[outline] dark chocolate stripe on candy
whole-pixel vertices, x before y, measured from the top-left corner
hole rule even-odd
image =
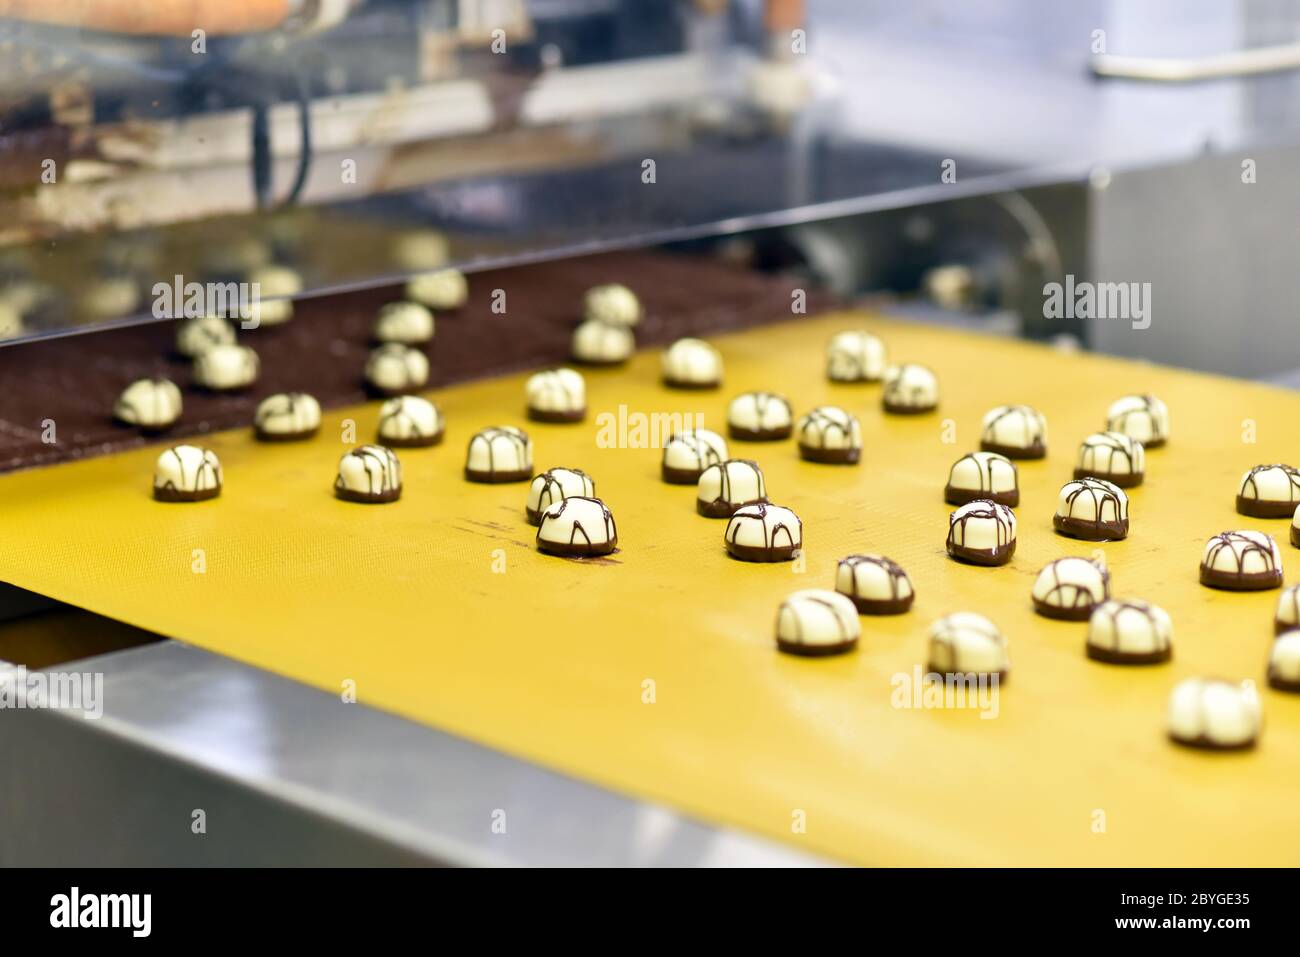
[[[890,559],[882,556],[851,555],[838,562],[842,566],[850,567],[854,595],[858,595],[858,570],[863,564],[884,569],[890,581],[891,599],[896,600],[900,599],[899,590],[901,581],[907,580],[907,575],[902,567]]]
[[[545,370],[541,375],[543,385],[536,391],[543,394],[548,391],[560,391],[565,398],[566,408],[571,408],[579,405],[577,393],[565,386],[563,378],[558,375],[558,370]]]
[[[907,370],[914,368],[923,369],[929,371],[927,367],[911,363],[899,365],[896,377],[886,380],[884,395],[884,401],[897,405],[915,405],[927,398],[923,393],[921,385],[915,385],[906,390],[905,396],[903,386]]]
[[[665,461],[667,454],[667,447],[675,442],[683,445],[695,455],[697,469],[702,470],[712,465],[719,464],[723,461],[715,448],[708,442],[702,439],[693,431],[678,433],[673,433],[665,444]]]
[[[799,597],[798,601],[814,603],[828,609],[835,623],[841,642],[846,642],[852,639],[849,628],[838,613],[834,604],[826,599],[813,596],[805,595]],[[796,609],[795,601],[788,601],[782,604],[784,608],[788,608],[795,625],[795,635],[794,642],[798,644],[804,644],[802,621]]]
[[[604,536],[600,543],[613,541],[616,537],[616,526],[611,512],[600,499],[586,496],[571,496],[562,500],[554,511],[548,511],[542,517],[538,533],[539,539],[547,522],[559,518],[570,504],[576,501],[594,502],[600,508],[604,524]],[[590,535],[581,522],[575,520],[572,524],[568,545],[574,545],[579,534],[588,546],[594,544]]]
[[[740,520],[758,521],[763,530],[764,548],[772,549],[777,547],[779,538],[783,533],[790,548],[800,548],[802,543],[802,525],[796,516],[798,539],[795,538],[795,533],[783,522],[777,522],[769,528],[767,524],[767,513],[769,505],[761,503],[747,506],[731,517],[727,530],[731,535],[729,540],[731,544],[736,544]]]
[[[1203,564],[1205,568],[1218,574],[1235,574],[1239,580],[1246,575],[1244,568],[1247,558],[1252,554],[1262,555],[1266,569],[1262,574],[1272,573],[1276,571],[1271,547],[1238,532],[1222,532],[1211,539],[1214,543],[1206,555]],[[1217,558],[1224,549],[1229,549],[1237,564],[1236,572],[1227,572],[1217,567]]]
[[[571,496],[566,496],[561,483],[553,474],[557,471],[565,471],[580,476],[584,481],[584,488],[591,488],[594,492],[594,483],[586,473],[578,469],[569,468],[565,469],[549,469],[539,475],[543,480],[543,485],[539,492],[538,511],[545,511],[549,504],[553,504],[557,501],[562,501]]]
[[[1160,440],[1166,437],[1163,428],[1163,424],[1153,409],[1154,396],[1147,394],[1131,396],[1140,399],[1144,405],[1121,413],[1116,417],[1110,420],[1110,430],[1115,431],[1126,432],[1127,421],[1130,416],[1144,414],[1148,417],[1151,425],[1152,440]]]
[[[217,461],[214,453],[207,449],[202,449],[202,454],[192,477],[187,477],[185,473],[185,463],[177,447],[171,447],[165,452],[175,458],[183,487],[178,490],[171,480],[165,481],[161,487],[172,491],[196,492],[218,487],[217,472]]]
[[[1259,491],[1255,478],[1260,473],[1276,469],[1282,471],[1287,477],[1289,485],[1289,502],[1300,502],[1300,471],[1289,465],[1283,464],[1266,464],[1252,467],[1243,482],[1241,493],[1243,497],[1251,497],[1264,501],[1282,501],[1278,499],[1263,499]],[[1253,495],[1246,496],[1248,488]]]
[[[1011,519],[1011,512],[1009,508],[986,500],[977,500],[969,504],[973,506],[985,506],[979,508],[961,507],[967,511],[957,510],[950,515],[950,527],[948,535],[948,543],[963,547],[973,547],[965,545],[966,531],[965,525],[970,519],[993,520],[997,526],[997,548],[1003,548],[1010,544],[1013,537]],[[960,527],[962,535],[960,544],[956,541],[954,533]]]
[[[845,420],[842,422],[837,418],[828,414],[822,406],[808,412],[800,426],[800,442],[806,445],[805,437],[807,432],[815,426],[820,426],[819,445],[824,446],[829,435],[833,432],[838,432],[846,444],[851,441],[852,427],[856,420],[853,415],[845,412]]]
[[[950,476],[955,472],[957,465],[968,459],[976,463],[981,479],[980,491],[992,491],[993,485],[993,469],[995,464],[1003,463],[1011,466],[1016,486],[1018,488],[1018,469],[1014,462],[1004,456],[1000,456],[995,453],[986,453],[986,457],[982,461],[973,453],[967,453],[955,462],[950,472]]]
[[[255,425],[262,426],[269,417],[281,415],[292,415],[297,411],[297,407],[305,394],[300,392],[292,392],[273,395],[260,404],[255,414]]]
[[[527,453],[528,436],[523,430],[509,429],[501,427],[488,427],[478,432],[471,439],[467,450],[467,454],[473,449],[475,442],[481,442],[486,444],[489,465],[488,472],[494,474],[497,470],[494,449],[495,440],[503,437],[516,447],[521,468],[528,468],[530,464]]]
[[[1103,587],[1103,599],[1094,600],[1090,592],[1073,582],[1063,582],[1059,576],[1057,569],[1062,562],[1075,560],[1073,559],[1057,559],[1048,563],[1044,570],[1049,570],[1054,583],[1041,601],[1065,608],[1078,608],[1092,606],[1108,599],[1110,578],[1108,569],[1090,562],[1099,572]],[[1063,599],[1067,589],[1073,589],[1074,597],[1070,602]]]
[[[1131,472],[1135,471],[1134,450],[1133,446],[1124,442],[1116,435],[1101,434],[1096,436],[1091,436],[1083,442],[1079,461],[1085,461],[1084,451],[1106,448],[1112,451],[1111,466],[1108,471],[1115,472],[1114,463],[1114,456],[1118,453],[1127,464],[1127,470]],[[1096,461],[1095,454],[1092,461]],[[1130,438],[1130,442],[1136,442]]]
[[[386,427],[389,423],[405,424],[405,430],[399,430],[399,434],[408,434],[414,438],[429,438],[433,433],[425,432],[417,421],[408,412],[405,397],[401,397],[395,410],[381,416],[379,426],[380,432],[390,432]],[[436,405],[434,421],[436,427],[438,416]]]
[[[390,450],[381,446],[363,446],[349,452],[346,457],[355,457],[362,461],[367,480],[369,494],[376,495],[395,490],[397,486],[395,479],[396,456]],[[336,479],[335,489],[347,488],[341,473]],[[375,487],[376,477],[379,482],[379,488]]]
[[[1095,519],[1091,520],[1100,523],[1107,521],[1104,517],[1104,507],[1108,501],[1114,505],[1114,522],[1122,522],[1125,517],[1117,490],[1105,481],[1090,477],[1086,477],[1072,482],[1075,487],[1067,497],[1068,514],[1074,517],[1074,504],[1078,497],[1086,493],[1091,497],[1095,508]],[[1083,518],[1076,518],[1077,521],[1091,521]]]
[[[153,415],[146,417],[153,422],[174,410],[169,408],[165,410],[160,409],[164,386],[171,381],[160,377],[152,377],[146,380],[152,384],[153,388],[149,394],[150,403]],[[133,416],[135,421],[141,421],[146,418],[142,413],[142,409],[136,402],[127,400],[123,397],[119,397],[115,406],[114,413],[120,420],[127,421]]]
[[[732,505],[745,503],[737,501],[734,495],[729,465],[740,464],[749,467],[757,477],[758,494],[762,499],[766,497],[765,481],[762,471],[756,461],[743,459],[730,459],[709,468],[718,468],[720,475],[720,484],[719,495],[712,502]]]
[[[1144,602],[1133,600],[1119,600],[1111,599],[1104,603],[1099,603],[1097,609],[1093,614],[1101,614],[1109,618],[1111,622],[1117,645],[1119,640],[1119,618],[1126,612],[1138,614],[1147,620],[1156,639],[1157,647],[1165,647],[1168,643],[1159,631],[1157,620],[1150,605]]]
[[[1028,446],[1032,446],[1041,442],[1043,438],[1042,422],[1036,410],[1030,407],[1021,405],[1002,406],[1002,411],[989,422],[984,428],[982,436],[983,441],[991,441],[996,427],[1003,419],[1015,414],[1022,414],[1031,427]]]

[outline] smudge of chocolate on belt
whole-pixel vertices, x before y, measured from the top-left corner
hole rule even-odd
[[[258,400],[275,392],[309,392],[327,409],[367,402],[362,369],[371,348],[371,327],[380,305],[403,298],[400,285],[297,300],[294,319],[281,326],[239,332],[239,341],[256,349],[261,359],[261,375],[255,386],[239,394],[210,393],[194,388],[191,362],[174,354],[175,322],[165,321],[0,347],[0,472],[97,455],[251,424]],[[705,336],[791,318],[791,290],[808,285],[804,280],[758,273],[723,262],[662,252],[633,251],[598,255],[471,273],[469,301],[463,309],[438,314],[437,336],[426,349],[431,361],[430,389],[494,375],[542,367],[567,361],[571,331],[581,319],[583,292],[600,283],[625,282],[640,296],[646,315],[634,331],[640,347],[663,345],[686,335]],[[184,412],[178,424],[162,436],[145,436],[112,420],[113,405],[121,390],[134,379],[152,376],[170,377],[184,392]],[[823,311],[840,304],[829,294],[808,289],[808,313]],[[506,313],[497,315],[491,309],[494,289],[506,291]],[[43,421],[55,422],[57,444],[42,443]]]

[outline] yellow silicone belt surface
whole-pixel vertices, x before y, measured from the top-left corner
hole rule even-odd
[[[247,430],[209,436],[226,470],[220,499],[182,506],[150,500],[153,448],[0,477],[0,579],[336,692],[353,681],[360,700],[618,789],[848,861],[889,864],[1300,864],[1300,698],[1266,690],[1263,680],[1276,592],[1232,594],[1201,588],[1196,571],[1204,539],[1228,528],[1262,528],[1285,540],[1288,522],[1237,516],[1233,495],[1248,466],[1300,456],[1300,395],[1235,381],[843,313],[721,337],[727,383],[719,393],[673,393],[658,384],[658,353],[641,354],[625,369],[587,373],[591,416],[580,426],[526,424],[520,375],[437,392],[449,426],[442,447],[401,451],[406,491],[396,505],[364,506],[335,501],[331,489],[347,420],[355,422],[357,443],[373,440],[378,404],[331,412],[313,442],[257,445]],[[1053,557],[1091,554],[1094,546],[1056,536],[1050,523],[1059,486],[1070,477],[1077,442],[1102,426],[1109,401],[1128,392],[1156,392],[1171,407],[1172,442],[1148,454],[1148,481],[1131,492],[1131,537],[1104,547],[1117,596],[1139,597],[1167,608],[1175,624],[1174,662],[1153,668],[1110,667],[1084,659],[1084,625],[1049,621],[1032,613],[1029,591],[1038,568]],[[722,523],[695,515],[692,488],[661,484],[657,449],[623,447],[649,413],[704,414],[703,425],[724,432],[728,397],[755,387],[784,392],[799,412],[821,403],[843,404],[863,418],[864,463],[848,468],[801,463],[793,441],[731,446],[762,464],[772,500],[796,509],[805,523],[806,565],[751,565],[726,557]],[[977,445],[981,414],[998,403],[1031,403],[1049,419],[1049,458],[1020,465],[1019,550],[1007,568],[955,565],[943,552],[949,507],[941,500],[949,463]],[[523,515],[526,485],[470,485],[461,476],[465,443],[478,427],[522,423],[536,439],[536,467],[569,466],[587,470],[616,517],[622,549],[608,561],[581,563],[539,555]],[[912,613],[865,619],[859,651],[832,659],[794,659],[773,650],[774,610],[789,590],[832,586],[836,559],[857,551],[885,552],[908,569],[918,594]],[[900,707],[894,684],[924,661],[928,624],[956,609],[987,613],[1009,636],[1012,670],[992,720],[975,710]],[[1165,741],[1163,709],[1177,679],[1201,673],[1260,682],[1266,721],[1259,748],[1248,754],[1198,754]],[[832,386],[823,375],[823,345],[832,332],[863,323],[884,337],[894,359],[930,364],[941,378],[942,406],[935,415],[890,418],[879,413],[879,386]],[[597,416],[623,407],[629,434],[601,433]],[[1300,570],[1300,552],[1284,544],[1285,561]]]

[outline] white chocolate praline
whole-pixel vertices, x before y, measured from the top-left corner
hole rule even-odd
[[[766,491],[763,473],[755,461],[740,459],[731,459],[724,462],[709,466],[701,473],[697,485],[697,500],[703,506],[717,504],[730,508],[766,500]]]
[[[411,277],[405,288],[406,298],[423,304],[435,310],[453,310],[464,306],[468,298],[468,284],[465,276],[459,270],[447,268]]]
[[[16,338],[24,332],[25,324],[22,313],[18,308],[6,302],[0,301],[0,340]]]
[[[375,499],[394,498],[400,493],[402,485],[402,472],[400,463],[395,453],[389,448],[379,445],[363,445],[352,450],[340,458],[335,486],[336,490]]]
[[[168,491],[185,494],[212,493],[220,490],[223,483],[223,475],[219,459],[211,450],[191,445],[177,445],[167,449],[160,454],[155,464],[153,486],[156,491]]]
[[[776,637],[779,646],[797,652],[803,647],[814,653],[819,649],[846,649],[860,638],[861,628],[856,608],[848,598],[834,591],[823,589],[805,589],[791,593],[779,606],[776,624]]]
[[[1150,657],[1164,657],[1170,652],[1172,640],[1172,619],[1162,608],[1139,600],[1110,599],[1099,603],[1090,616],[1087,637],[1087,648],[1110,655]]]
[[[931,638],[937,637],[949,632],[960,630],[969,630],[978,632],[989,638],[1002,643],[1006,641],[999,628],[989,619],[983,615],[971,612],[955,612],[936,620],[931,626],[929,634]]]
[[[1017,523],[1014,513],[1009,507],[984,500],[976,500],[959,507],[950,514],[949,543],[963,548],[984,551],[1001,551],[1008,548],[1017,541]]]
[[[715,347],[701,339],[688,337],[676,340],[663,354],[661,362],[663,378],[671,384],[691,386],[712,386],[721,383],[723,375],[723,365],[721,355]]]
[[[930,368],[916,364],[902,364],[888,367],[883,375],[884,387],[882,399],[886,409],[917,410],[930,410],[939,403],[939,390],[937,378]]]
[[[233,390],[247,387],[257,380],[260,368],[259,358],[253,350],[245,346],[232,344],[212,346],[194,358],[194,379],[197,384],[212,390]]]
[[[838,563],[836,573],[836,591],[850,597],[876,602],[885,601],[902,601],[913,595],[913,587],[905,571],[889,558],[879,555],[867,554],[849,556]]]
[[[299,392],[285,392],[271,395],[262,400],[255,410],[254,425],[257,432],[269,436],[303,436],[317,431],[321,423],[321,409],[317,400],[310,394]]]
[[[400,301],[386,304],[380,308],[373,329],[373,338],[378,342],[411,345],[426,343],[432,340],[435,334],[435,321],[433,313],[425,306],[416,302]]]
[[[533,463],[533,442],[523,430],[512,426],[484,428],[472,437],[467,449],[466,470],[474,474],[489,475],[497,473],[515,474],[532,471]]]
[[[796,432],[800,445],[818,449],[837,450],[861,450],[863,444],[860,423],[857,417],[838,406],[819,406],[800,418]]]
[[[1253,744],[1259,733],[1261,722],[1261,704],[1253,681],[1246,681],[1236,684],[1223,680],[1197,677],[1184,680],[1177,685],[1171,694],[1167,715],[1168,730],[1172,738],[1182,743],[1218,748],[1240,748]]]
[[[1067,557],[1050,562],[1042,568],[1036,579],[1031,592],[1033,601],[1064,610],[1081,609],[1086,612],[1109,598],[1109,576],[1106,570],[1094,560],[1078,557]]]
[[[178,324],[176,336],[176,349],[178,353],[189,358],[193,358],[215,345],[233,345],[236,341],[236,334],[233,327],[226,319],[215,316],[199,316],[180,320]]]
[[[434,439],[442,433],[444,424],[441,412],[435,404],[421,397],[406,395],[387,399],[380,407],[378,431],[379,440],[406,443],[421,443]]]
[[[1086,522],[1112,523],[1127,520],[1129,515],[1127,494],[1111,482],[1093,478],[1071,480],[1063,486],[1059,495],[1056,515],[1065,518],[1071,518]]]
[[[930,631],[927,667],[932,671],[942,674],[1006,675],[1009,670],[1009,659],[1007,641],[993,623],[983,616],[974,613],[960,612],[946,616],[933,624]]]
[[[1045,447],[1047,439],[1047,429],[1045,417],[1035,409],[1022,405],[1006,405],[993,408],[984,415],[980,443],[1026,451]]]
[[[1258,575],[1279,573],[1282,568],[1282,557],[1279,547],[1271,535],[1253,530],[1242,530],[1230,532],[1224,532],[1210,538],[1205,545],[1201,564],[1203,569],[1235,575]]]
[[[1275,614],[1275,621],[1278,631],[1300,628],[1300,584],[1292,584],[1283,589],[1279,597]]]
[[[1136,475],[1145,472],[1145,451],[1141,442],[1120,432],[1102,432],[1089,435],[1081,443],[1076,461],[1076,469],[1088,475]]]
[[[1300,691],[1300,630],[1289,630],[1278,635],[1270,649],[1268,676],[1271,685],[1281,690]]]
[[[1300,470],[1286,464],[1268,464],[1255,466],[1243,475],[1238,494],[1243,499],[1285,505],[1287,511],[1296,508],[1300,500]]]
[[[295,270],[282,265],[268,265],[255,270],[249,276],[249,282],[257,291],[257,298],[251,305],[246,318],[252,328],[259,326],[276,326],[288,321],[293,317],[294,307],[292,297],[301,293],[303,286],[301,278]]]
[[[966,454],[952,464],[947,483],[952,489],[971,492],[983,492],[991,494],[1001,494],[1018,491],[1018,471],[1016,465],[1009,459],[997,453],[979,451]]]
[[[141,299],[140,289],[134,279],[123,276],[117,276],[92,280],[85,288],[79,299],[79,304],[83,312],[97,318],[117,318],[131,313],[139,306]]]
[[[385,343],[372,350],[368,358],[365,369],[366,380],[373,388],[382,392],[394,393],[420,388],[426,384],[429,376],[429,363],[427,357],[418,350],[399,343]]]
[[[540,513],[553,504],[566,498],[579,496],[591,498],[595,496],[595,485],[591,477],[581,470],[565,468],[552,468],[534,477],[529,487],[526,505],[527,512],[531,514]]]
[[[1129,395],[1116,400],[1108,409],[1106,431],[1119,432],[1139,441],[1147,448],[1160,445],[1167,439],[1169,431],[1168,411],[1164,402],[1151,395]]]
[[[397,266],[406,270],[433,270],[445,264],[449,257],[449,244],[446,236],[436,230],[423,229],[405,231],[397,235],[391,243],[392,256]]]
[[[642,316],[642,307],[636,295],[627,287],[621,284],[606,284],[593,287],[587,291],[584,297],[584,319],[628,327],[638,324]]]
[[[593,497],[571,496],[553,503],[542,512],[537,534],[537,543],[545,550],[548,546],[557,550],[573,549],[594,554],[607,554],[617,542],[617,531],[612,513],[601,500]]]
[[[626,361],[635,352],[635,340],[630,328],[597,320],[586,320],[576,328],[571,338],[571,355],[576,360],[590,363],[611,364]]]
[[[695,429],[672,434],[664,445],[663,464],[667,468],[687,472],[692,471],[699,472],[711,465],[716,465],[727,459],[728,455],[727,443],[723,437],[712,431],[704,429]]]
[[[530,411],[553,415],[574,416],[584,413],[586,408],[585,380],[579,372],[568,368],[558,368],[539,372],[529,377],[525,384],[527,404]]]
[[[829,380],[841,382],[873,382],[882,379],[886,364],[886,352],[883,342],[876,336],[865,330],[847,330],[834,335],[829,341],[827,347],[827,373]]]
[[[771,504],[751,504],[740,507],[730,518],[724,536],[724,542],[746,549],[775,549],[796,551],[802,548],[802,522],[791,509]]]
[[[755,391],[740,394],[731,401],[728,408],[728,423],[731,428],[753,433],[772,432],[792,428],[792,414],[790,404],[784,397],[770,392]]]
[[[167,378],[147,378],[134,381],[125,388],[115,403],[114,415],[119,421],[147,429],[162,429],[174,424],[180,417],[182,410],[182,397],[179,388]]]

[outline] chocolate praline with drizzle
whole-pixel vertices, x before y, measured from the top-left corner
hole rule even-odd
[[[950,515],[946,547],[948,554],[956,560],[982,566],[1001,566],[1009,562],[1014,555],[1017,543],[1016,520],[1011,508],[986,500],[977,500],[961,506]]]
[[[1050,561],[1040,572],[1032,589],[1031,596],[1035,611],[1045,617],[1061,620],[1078,621],[1088,620],[1096,606],[1109,598],[1109,574],[1106,568],[1089,559],[1078,557],[1067,557]]]
[[[377,445],[364,445],[353,449],[340,459],[334,487],[336,497],[345,501],[364,504],[380,504],[393,502],[400,498],[402,487],[401,467],[396,455],[388,447]]]
[[[664,482],[671,484],[696,484],[703,471],[710,466],[719,464],[728,458],[727,442],[720,435],[707,429],[695,429],[671,434],[664,446],[661,467],[661,476]]]
[[[963,505],[976,500],[986,500],[1010,507],[1019,505],[1018,471],[1016,465],[1009,459],[997,453],[980,451],[966,454],[952,464],[944,493],[945,502],[955,505]]]
[[[776,626],[776,643],[780,652],[805,657],[820,657],[848,652],[857,646],[861,628],[854,606],[844,595],[824,589],[804,589],[793,593],[782,603],[778,611]]]
[[[728,552],[733,558],[753,562],[790,561],[802,548],[802,522],[793,511],[785,507],[764,503],[745,505],[731,516],[723,538]]]
[[[1086,477],[1068,482],[1062,487],[1053,521],[1054,528],[1061,534],[1088,541],[1105,541],[1125,539],[1129,531],[1128,500],[1126,493],[1113,483],[1093,477]]]
[[[595,484],[591,477],[581,470],[568,468],[552,468],[534,477],[530,485],[525,508],[526,519],[530,525],[538,526],[544,513],[548,507],[564,499],[581,496],[591,498],[595,498]]]
[[[728,430],[731,438],[746,441],[776,441],[788,438],[794,429],[790,404],[783,396],[763,391],[755,391],[741,394],[732,400],[728,409]]]
[[[1141,485],[1144,479],[1145,457],[1144,446],[1138,441],[1120,432],[1102,432],[1090,435],[1084,439],[1079,448],[1074,475],[1076,479],[1093,477],[1107,481],[1121,488],[1129,488]]]
[[[1019,505],[1018,471],[1015,463],[1006,457],[996,453],[980,451],[968,453],[953,463],[944,492],[944,502],[955,505],[963,505],[976,500],[986,500],[1010,507]]]
[[[548,506],[541,514],[536,539],[537,547],[543,552],[561,557],[580,558],[603,556],[614,552],[618,543],[617,529],[611,512],[601,499],[585,496],[570,496]]]
[[[764,476],[756,461],[744,459],[730,459],[719,464],[710,466],[702,472],[698,481],[696,505],[698,515],[709,518],[729,518],[745,505],[768,502]]]
[[[1264,464],[1252,467],[1243,478],[1236,499],[1236,510],[1243,515],[1261,518],[1290,518],[1300,506],[1300,470],[1286,464]]]
[[[1238,591],[1263,590],[1279,587],[1284,579],[1280,552],[1273,537],[1259,531],[1224,531],[1207,541],[1200,567],[1199,578],[1201,584],[1218,589]]]
[[[801,458],[814,463],[850,465],[860,462],[863,442],[859,420],[845,409],[835,406],[821,406],[812,410],[801,418],[798,425],[798,445]]]
[[[855,554],[839,560],[836,573],[836,591],[851,600],[859,613],[870,615],[891,615],[905,613],[911,608],[915,595],[910,579],[902,567],[887,557],[880,555]]]
[[[990,410],[983,419],[980,446],[983,451],[996,453],[1014,459],[1040,459],[1046,457],[1046,422],[1041,413],[1030,407],[1022,405],[1003,405]]]
[[[1110,599],[1098,605],[1089,617],[1089,628],[1084,651],[1089,659],[1109,664],[1136,665],[1158,664],[1169,661],[1172,656],[1172,623],[1169,616],[1163,609],[1143,601]]]
[[[482,429],[471,438],[468,447],[464,473],[467,480],[475,482],[493,484],[528,480],[532,477],[533,459],[533,444],[526,432],[514,426],[499,426]]]

